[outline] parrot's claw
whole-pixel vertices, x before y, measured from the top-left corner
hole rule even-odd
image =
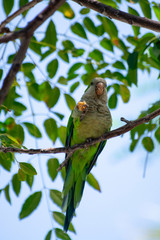
[[[87,138],[86,142],[89,143],[93,141],[93,138]]]

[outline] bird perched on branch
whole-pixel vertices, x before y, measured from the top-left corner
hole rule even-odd
[[[68,122],[67,128],[66,147],[71,146],[75,144],[79,144],[101,136],[101,135],[110,130],[112,124],[112,120],[110,112],[107,106],[107,94],[106,81],[102,78],[98,77],[93,79],[80,100],[72,112]],[[103,149],[107,141],[103,141],[87,148],[75,151],[68,161],[66,168],[66,175],[62,194],[63,200],[62,208],[65,213],[66,210],[66,214],[64,226],[64,231],[67,231],[68,229],[76,208],[80,201],[83,193],[85,182],[87,176],[90,172],[96,161],[99,155]]]

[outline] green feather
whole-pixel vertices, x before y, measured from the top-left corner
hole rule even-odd
[[[103,96],[96,98],[95,91],[96,83],[100,81],[105,85],[105,81],[101,78],[97,78],[92,80],[92,84],[88,87],[82,97],[81,101],[85,101],[89,106],[89,108],[82,121],[80,117],[82,113],[76,108],[73,110],[68,122],[67,128],[66,147],[85,142],[89,138],[95,138],[101,135],[109,130],[112,122],[110,113],[106,105],[107,101],[107,91],[105,87],[104,91]],[[107,141],[103,141],[91,146],[86,149],[82,149],[75,151],[69,160],[66,169],[66,175],[62,194],[63,198],[63,202],[62,207],[63,211],[66,211],[66,214],[64,226],[64,230],[67,231],[68,229],[76,208],[81,200],[85,184],[86,177],[94,166],[99,155],[103,149]]]

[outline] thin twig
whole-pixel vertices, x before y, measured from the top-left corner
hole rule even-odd
[[[22,149],[10,147],[0,147],[0,152],[5,152],[3,153],[11,152],[16,153],[35,154],[46,154],[55,153],[53,154],[60,153],[71,153],[73,154],[76,150],[83,149],[102,141],[115,137],[119,136],[127,132],[128,132],[137,126],[150,121],[156,117],[160,115],[160,109],[157,110],[149,114],[144,117],[138,119],[134,121],[129,121],[123,126],[111,131],[106,133],[99,137],[92,140],[91,141],[80,144],[76,144],[71,147],[50,148],[46,149]]]
[[[71,157],[73,153],[74,152],[71,152],[67,154],[67,156],[63,162],[62,162],[57,170],[58,173],[63,167],[67,165],[68,161]]]
[[[22,39],[21,40],[21,45],[13,61],[13,63],[8,73],[3,82],[2,89],[1,87],[0,94],[0,107],[1,105],[5,99],[16,76],[17,73],[20,69],[22,63],[25,57],[26,52],[28,48],[30,41],[31,38],[35,30],[41,25],[45,22],[45,20],[49,18],[65,1],[66,0],[62,0],[56,1],[58,0],[52,0],[47,7],[30,22],[28,24],[23,30],[19,31],[19,32],[23,33],[22,32],[24,33],[20,35]],[[13,34],[18,34],[18,32],[14,32]],[[6,36],[8,35],[4,35],[4,37]]]
[[[148,163],[149,156],[149,152],[147,152],[144,164],[143,174],[143,178],[145,178],[146,174],[147,167]]]
[[[126,12],[115,9],[110,6],[106,5],[95,0],[72,0],[75,2],[81,5],[82,6],[89,8],[106,16],[110,18],[112,18],[128,24],[145,28],[158,32],[160,32],[160,22],[149,19],[144,17],[136,16],[132,14],[126,13]]]
[[[9,33],[5,35],[0,38],[0,43],[6,43],[10,41],[14,40],[18,38],[26,37],[26,35],[32,35],[35,30],[41,25],[57,10],[65,1],[66,0],[62,0],[56,1],[58,0],[52,0],[46,8],[36,16],[33,20],[28,23],[26,27],[25,27],[21,30],[10,33]]]
[[[32,0],[32,1],[26,4],[20,8],[15,12],[11,15],[6,18],[0,25],[0,33],[3,33],[5,29],[5,25],[9,23],[10,22],[19,15],[35,6],[36,4],[42,1],[43,0]],[[8,29],[7,27],[6,30]]]

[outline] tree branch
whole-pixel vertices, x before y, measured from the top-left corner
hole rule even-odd
[[[145,28],[158,32],[160,32],[160,22],[148,19],[148,18],[136,16],[113,8],[112,7],[99,2],[95,0],[72,0],[75,2],[81,5],[82,6],[89,8],[106,16],[110,18],[112,18],[132,25],[141,27]]]
[[[11,15],[6,18],[0,25],[0,33],[6,32],[5,31],[5,25],[9,23],[11,21],[16,17],[21,14],[25,11],[26,11],[33,7],[38,3],[42,1],[43,0],[31,0],[33,1],[29,2],[20,8],[15,12]]]
[[[156,117],[160,115],[160,109],[157,110],[141,118],[134,121],[129,121],[123,118],[120,119],[125,122],[127,123],[123,126],[111,131],[104,134],[100,137],[94,139],[88,142],[87,142],[80,144],[73,145],[72,147],[62,147],[58,148],[38,149],[22,149],[10,147],[0,147],[0,152],[5,152],[3,153],[11,152],[16,153],[35,154],[48,154],[53,153],[51,154],[62,153],[67,153],[72,154],[77,150],[87,148],[90,146],[102,141],[115,137],[119,136],[127,132],[128,132],[137,126],[150,121]],[[63,166],[66,165],[66,161],[65,164],[62,163]]]
[[[21,45],[13,61],[13,63],[8,73],[3,82],[3,85],[0,91],[0,107],[1,105],[5,99],[16,76],[17,73],[20,69],[22,63],[25,57],[26,52],[28,48],[30,41],[31,38],[35,30],[47,19],[65,2],[65,0],[61,0],[57,1],[56,0],[52,0],[48,6],[30,22],[28,24],[23,30],[19,31],[21,33],[20,36],[22,38],[21,41]],[[8,36],[13,36],[14,34],[18,34],[18,32],[13,32],[15,33],[10,33],[6,35],[4,35],[4,38]]]
[[[1,105],[5,99],[15,78],[17,73],[19,70],[21,66],[22,62],[25,57],[25,54],[28,48],[30,42],[30,38],[24,38],[21,40],[21,44],[19,49],[13,61],[13,63],[8,73],[3,82],[3,85],[0,91],[0,107]]]
[[[10,33],[9,33],[5,35],[0,38],[0,43],[6,43],[12,40],[16,40],[14,39],[25,37],[33,34],[34,31],[41,25],[57,10],[65,1],[66,0],[58,0],[60,1],[55,0],[51,0],[48,6],[40,13],[30,22],[28,23],[26,27],[19,31],[14,32]]]

